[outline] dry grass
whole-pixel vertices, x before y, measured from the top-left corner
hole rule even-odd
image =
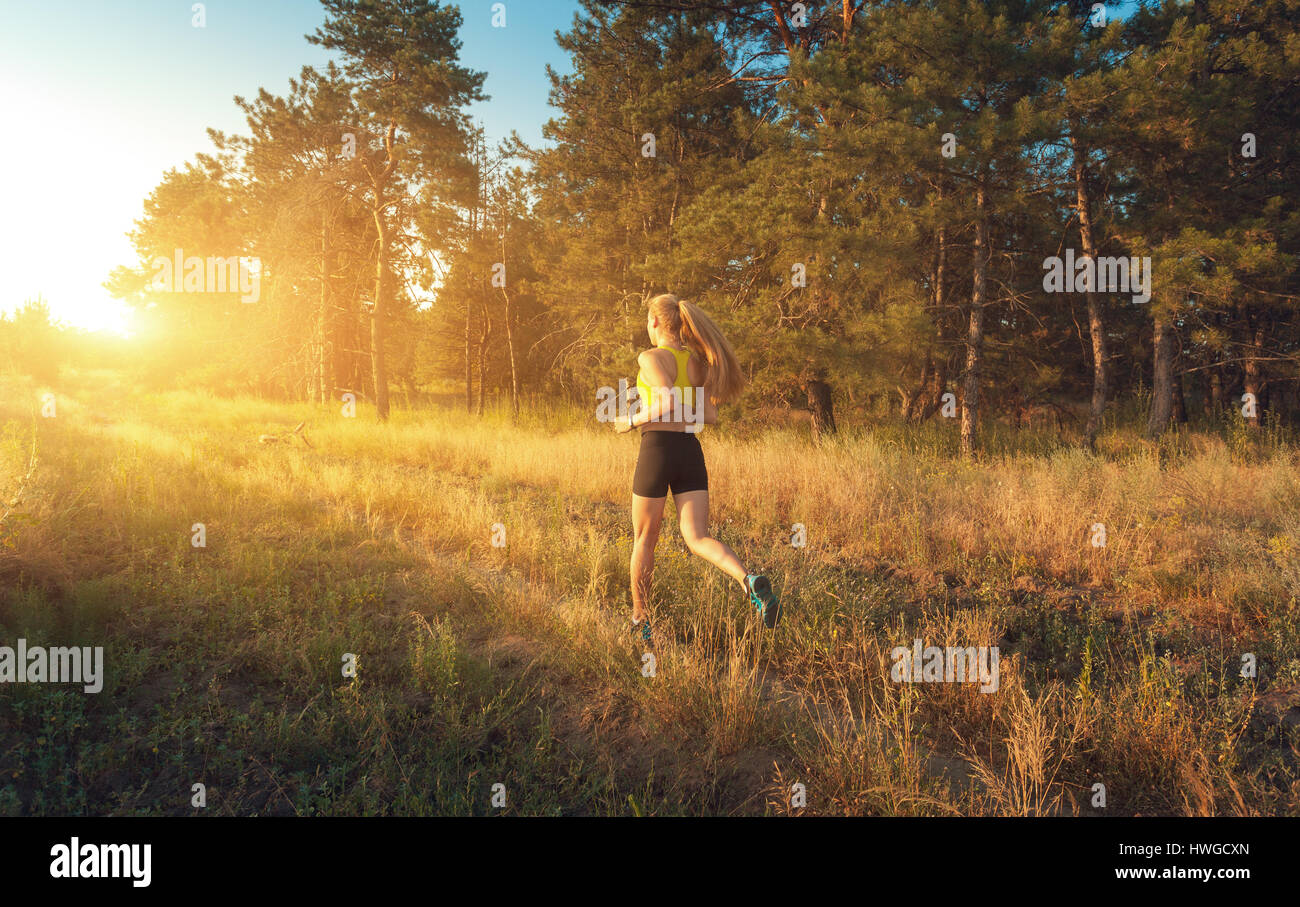
[[[1109,813],[1297,814],[1297,731],[1256,708],[1259,696],[1300,684],[1300,480],[1289,450],[1245,462],[1222,441],[1204,435],[1177,457],[1111,435],[1109,457],[1062,448],[958,462],[931,435],[865,434],[814,447],[793,431],[706,433],[715,530],[750,563],[773,574],[788,606],[780,632],[763,633],[728,580],[688,554],[674,531],[661,538],[653,610],[658,638],[655,676],[643,676],[640,650],[627,633],[628,486],[637,444],[565,412],[470,418],[445,410],[398,411],[386,426],[319,408],[187,393],[132,397],[106,382],[84,380],[59,395],[59,418],[35,423],[41,461],[20,520],[0,527],[4,635],[85,637],[108,647],[113,689],[87,705],[25,689],[23,708],[0,726],[0,769],[19,780],[8,811],[169,811],[146,786],[117,801],[105,792],[145,770],[132,762],[144,739],[175,750],[178,775],[235,762],[185,740],[210,723],[236,728],[241,707],[256,719],[237,736],[242,751],[267,766],[259,781],[231,774],[228,812],[489,812],[483,786],[494,771],[529,789],[511,808],[527,812],[770,812],[1027,815],[1093,813],[1093,784],[1105,783]],[[899,684],[890,679],[891,650],[919,638],[935,646],[998,646],[1000,689],[987,695],[968,683]],[[0,409],[0,493],[11,494],[31,441],[30,387],[11,382]],[[69,713],[77,728],[41,770],[19,737]],[[85,748],[80,786],[37,796],[39,776]],[[257,445],[256,437],[306,421],[311,444]],[[339,682],[338,654],[362,650],[359,682]],[[1240,677],[1242,654],[1256,655],[1259,678]],[[451,742],[431,753],[417,737],[438,732]],[[206,524],[207,549],[189,545],[193,523]],[[789,805],[793,783],[807,786],[807,807]],[[794,523],[806,526],[808,547],[790,546]],[[1093,523],[1105,524],[1106,547],[1090,544]],[[505,527],[506,547],[493,547],[494,524]],[[135,730],[119,740],[121,709]]]

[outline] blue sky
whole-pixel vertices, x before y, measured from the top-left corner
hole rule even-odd
[[[28,297],[45,296],[57,318],[86,327],[125,328],[125,312],[100,286],[114,266],[134,261],[126,234],[141,215],[143,198],[156,186],[165,171],[210,148],[206,128],[242,133],[245,123],[231,98],[255,96],[260,87],[282,94],[303,65],[323,66],[329,54],[303,39],[321,24],[325,13],[318,0],[208,0],[205,28],[192,27],[191,0],[75,0],[53,3],[2,0],[0,13],[0,113],[10,132],[0,147],[0,169],[14,182],[6,189],[8,216],[0,220],[0,310],[12,310]],[[462,62],[488,74],[484,90],[492,99],[471,109],[493,141],[516,129],[527,142],[541,142],[541,126],[548,118],[546,64],[568,72],[568,57],[555,45],[554,32],[569,29],[577,0],[505,0],[506,27],[492,27],[492,0],[462,0]]]

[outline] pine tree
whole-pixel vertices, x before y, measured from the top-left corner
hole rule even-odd
[[[395,237],[409,225],[417,199],[422,206],[448,205],[468,179],[464,160],[467,123],[461,109],[470,102],[485,99],[480,90],[485,76],[460,66],[458,31],[462,20],[458,9],[427,0],[322,0],[328,18],[308,42],[343,52],[345,73],[355,82],[365,132],[378,136],[382,154],[374,164],[363,164],[369,183],[369,203],[378,241],[371,315],[371,353],[376,406],[379,419],[386,420],[389,412],[385,330],[393,281],[392,259]]]

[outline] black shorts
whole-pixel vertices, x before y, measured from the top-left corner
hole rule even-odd
[[[665,497],[670,489],[675,494],[708,489],[708,479],[702,448],[696,433],[652,430],[643,432],[633,483],[633,491],[637,496],[656,498]]]

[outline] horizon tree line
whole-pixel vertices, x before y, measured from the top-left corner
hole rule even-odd
[[[432,382],[463,382],[466,411],[482,413],[492,392],[511,402],[543,393],[589,403],[596,387],[629,376],[644,337],[644,302],[668,290],[711,310],[744,354],[754,397],[809,411],[814,436],[836,432],[838,408],[917,423],[952,416],[965,454],[979,450],[981,425],[995,413],[1018,423],[1052,414],[1092,445],[1120,400],[1142,401],[1148,436],[1197,415],[1300,423],[1300,333],[1297,329],[1297,91],[1300,0],[1152,0],[1121,19],[1095,3],[1040,0],[843,0],[807,4],[747,0],[582,0],[571,29],[557,36],[573,71],[548,71],[554,112],[538,148],[513,137],[491,150],[463,110],[482,95],[484,76],[459,64],[459,10],[424,0],[323,0],[326,21],[309,41],[339,52],[340,61],[291,79],[289,95],[236,99],[250,126],[246,137],[211,133],[216,150],[163,177],[132,237],[142,266],[116,270],[109,287],[159,320],[173,355],[150,365],[156,375],[323,402],[351,390],[388,417],[391,381],[412,398]],[[241,305],[232,294],[163,293],[150,288],[148,261],[175,250],[257,256],[264,287],[258,305]],[[1044,277],[1068,255],[1082,268],[1149,261],[1150,298],[1093,279],[1058,293]]]

